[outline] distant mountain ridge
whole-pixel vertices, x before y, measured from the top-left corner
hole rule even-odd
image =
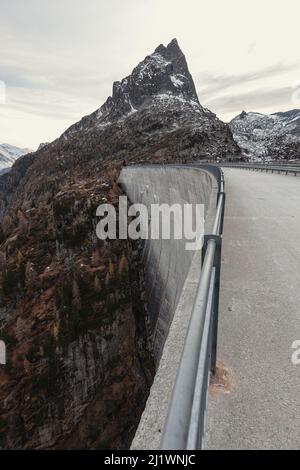
[[[17,159],[31,151],[27,148],[23,149],[20,148],[9,144],[3,143],[4,144],[0,144],[0,175],[9,169],[14,163]]]
[[[274,158],[291,159],[300,158],[300,109],[294,109],[289,111],[276,113],[268,115],[252,112],[243,112],[232,120],[229,124],[236,142],[246,154],[255,158],[263,158],[267,157]]]

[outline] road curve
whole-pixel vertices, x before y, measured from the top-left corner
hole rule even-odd
[[[292,365],[292,342],[300,338],[300,177],[253,172],[224,168],[227,198],[225,218],[222,265],[218,357],[219,361],[228,369],[229,379],[223,386],[213,385],[209,397],[206,449],[300,449],[300,365]]]

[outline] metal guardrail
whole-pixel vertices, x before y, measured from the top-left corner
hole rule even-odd
[[[279,161],[273,161],[265,163],[264,164],[280,166],[285,166],[300,167],[300,162],[298,161],[291,162],[287,161],[283,162]]]
[[[218,180],[219,188],[216,213],[212,233],[205,236],[202,257],[202,270],[182,355],[173,390],[161,443],[161,449],[168,450],[194,450],[204,448],[204,442],[207,398],[210,375],[215,373],[216,364],[219,296],[222,235],[225,204],[224,178],[222,170],[218,169],[219,176]],[[202,168],[216,174],[216,166],[209,168],[209,164]]]
[[[218,164],[222,167],[226,167],[242,169],[248,170],[267,171],[265,172],[277,173],[292,174],[295,176],[300,175],[300,168],[298,164],[293,165],[287,164],[264,164],[256,163],[258,164],[244,163],[233,163],[221,162]]]

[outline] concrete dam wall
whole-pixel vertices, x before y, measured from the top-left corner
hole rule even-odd
[[[153,240],[146,240],[143,254],[145,270],[146,294],[145,302],[147,307],[151,329],[156,363],[160,360],[165,341],[175,312],[180,300],[185,282],[191,266],[195,251],[189,251],[185,249],[186,240]],[[217,188],[217,183],[211,173],[196,168],[185,166],[166,166],[157,165],[153,166],[126,167],[122,170],[119,180],[120,186],[127,195],[131,203],[141,203],[147,206],[149,213],[151,204],[197,204],[204,204],[206,221],[205,226],[206,233],[209,229],[210,221],[214,214],[216,204]]]
[[[145,243],[144,250],[144,257],[146,277],[147,307],[151,323],[154,349],[156,357],[157,369],[147,402],[131,447],[134,450],[146,449],[155,450],[159,449],[162,432],[183,348],[201,272],[201,251],[185,251],[185,240],[170,240],[150,240]],[[218,187],[217,179],[208,171],[192,166],[185,165],[179,166],[160,166],[129,167],[124,168],[120,176],[120,184],[132,203],[143,203],[148,207],[153,203],[165,203],[172,204],[176,203],[205,204],[205,233],[211,232],[216,210]]]

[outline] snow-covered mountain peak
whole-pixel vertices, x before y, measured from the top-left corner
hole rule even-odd
[[[30,152],[30,150],[25,148],[26,149],[23,149],[13,146],[9,144],[3,143],[4,144],[0,144],[0,173],[2,173],[11,167],[15,161],[16,160],[20,157]]]
[[[234,137],[239,146],[243,149],[245,153],[254,158],[262,158],[266,157],[275,158],[300,158],[300,110],[295,109],[290,111],[274,113],[269,115],[258,113],[244,111],[233,119],[230,123],[230,127]]]

